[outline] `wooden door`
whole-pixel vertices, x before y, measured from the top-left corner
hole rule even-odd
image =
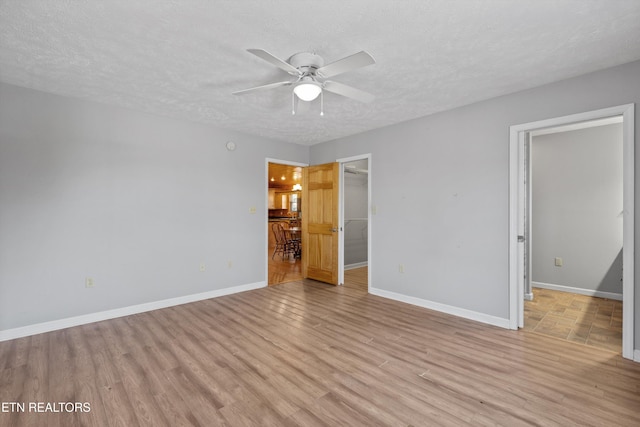
[[[339,163],[330,163],[303,168],[302,213],[303,218],[302,223],[302,269],[303,277],[313,279],[338,286],[338,247],[339,237],[338,233],[339,173]]]

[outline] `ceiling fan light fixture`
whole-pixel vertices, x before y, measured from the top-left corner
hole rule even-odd
[[[304,101],[312,101],[318,97],[322,91],[321,85],[317,82],[311,79],[306,80],[304,79],[294,87],[293,91],[298,98]]]
[[[323,99],[325,92],[332,93],[366,103],[374,101],[374,96],[368,93],[344,84],[325,79],[356,69],[376,63],[374,59],[367,51],[362,51],[325,65],[323,58],[314,53],[302,52],[295,54],[285,61],[262,49],[246,49],[251,53],[293,76],[294,80],[277,82],[233,92],[234,96],[287,86],[293,86],[290,93],[292,104],[292,115],[296,115],[296,110],[299,100],[310,102],[320,97],[320,115],[324,116]]]

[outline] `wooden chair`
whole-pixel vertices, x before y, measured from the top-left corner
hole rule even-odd
[[[300,219],[293,219],[289,221],[289,226],[292,227],[299,227],[301,226],[301,222]]]
[[[299,225],[294,225],[290,223],[288,229],[285,229],[286,238],[289,246],[293,252],[296,258],[301,258],[301,236],[299,232],[294,232],[289,229],[292,227],[299,227]]]
[[[274,259],[276,253],[280,253],[283,260],[291,253],[294,253],[294,248],[289,238],[288,239],[282,224],[278,222],[272,224],[272,230],[274,235],[275,241],[275,246],[274,251],[272,255],[272,259]]]

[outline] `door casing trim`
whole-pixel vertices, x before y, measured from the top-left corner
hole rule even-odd
[[[525,256],[520,253],[517,238],[522,226],[521,218],[524,214],[519,203],[522,190],[520,182],[523,178],[524,167],[521,163],[524,147],[524,136],[527,132],[564,125],[616,116],[623,116],[623,289],[623,322],[622,357],[634,360],[634,324],[635,320],[634,291],[634,265],[635,257],[634,228],[634,212],[635,160],[634,147],[635,141],[634,126],[635,116],[633,103],[528,123],[510,126],[509,155],[509,329],[516,329],[523,324],[524,300],[524,290],[519,284],[519,277],[521,273],[519,266],[519,258]]]
[[[264,233],[265,241],[264,245],[265,263],[265,282],[268,286],[269,278],[269,215],[269,163],[282,164],[282,165],[306,167],[310,165],[307,163],[303,163],[286,160],[270,158],[265,158],[264,184],[265,186],[264,215],[264,220],[263,222],[265,226]]]
[[[372,213],[374,209],[372,205],[372,153],[358,155],[344,158],[336,159],[336,162],[340,163],[339,218],[340,229],[344,231],[344,164],[349,162],[366,159],[368,164],[367,195],[368,206],[367,213],[367,264],[368,268],[367,281],[367,292],[369,292],[372,286],[372,270],[373,266],[372,259]],[[339,284],[344,285],[344,232],[341,230],[339,241]]]

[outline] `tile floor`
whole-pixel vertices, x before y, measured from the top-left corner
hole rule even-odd
[[[622,301],[594,297],[538,288],[533,288],[534,301],[525,301],[524,316],[526,330],[559,338],[620,353],[622,345]]]

